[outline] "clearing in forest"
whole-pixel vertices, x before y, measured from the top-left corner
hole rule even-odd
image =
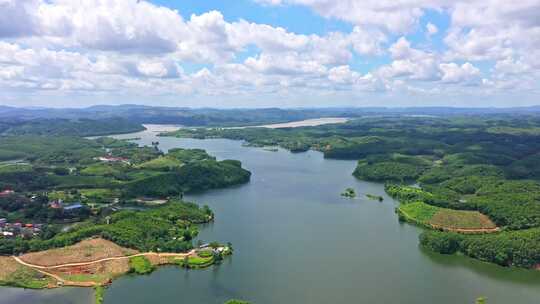
[[[415,203],[402,204],[398,209],[400,216],[404,219],[421,225],[430,227],[432,228],[458,232],[469,233],[495,232],[499,230],[495,224],[485,215],[477,211],[456,210],[437,207],[421,202],[413,202]]]
[[[87,262],[114,257],[121,257],[136,254],[137,250],[127,249],[107,240],[99,238],[84,240],[74,245],[61,248],[53,249],[25,254],[19,258],[23,261],[34,265],[49,266],[63,265],[63,264]]]

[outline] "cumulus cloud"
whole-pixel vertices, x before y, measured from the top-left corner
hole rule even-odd
[[[439,66],[442,72],[442,76],[441,81],[448,83],[462,83],[471,84],[475,82],[475,80],[479,80],[480,73],[479,69],[475,67],[468,62],[461,65],[461,66],[455,63],[441,63]]]
[[[407,1],[305,0],[254,0],[269,9],[278,4],[283,10],[289,5],[306,6],[324,18],[340,20],[350,24],[350,30],[330,31],[319,33],[295,33],[286,28],[244,19],[230,20],[215,10],[184,17],[178,11],[143,0],[0,0],[0,89],[64,94],[81,92],[103,94],[179,95],[241,96],[254,99],[261,95],[274,96],[329,95],[345,92],[360,93],[404,90],[416,94],[436,94],[482,90],[538,89],[538,79],[540,72],[540,5],[537,0],[526,0],[515,3],[493,0],[482,1],[414,0]],[[429,9],[450,17],[450,26],[438,26],[426,14]],[[434,50],[430,37],[436,34],[443,36],[443,44]],[[426,35],[408,35],[419,32]]]
[[[39,33],[38,21],[37,14],[38,0],[0,0],[0,38],[13,37],[18,37],[31,35]]]
[[[451,62],[444,62],[441,55],[413,48],[408,40],[402,37],[389,48],[390,55],[394,60],[391,64],[381,67],[378,72],[383,78],[407,78],[412,80],[427,81],[438,81],[444,84],[457,84],[468,85],[479,84],[481,74],[480,70],[468,62],[461,65]]]
[[[363,25],[380,27],[395,33],[403,33],[408,31],[417,24],[426,9],[436,9],[442,7],[446,1],[440,1],[434,0],[430,1],[424,0],[396,1],[390,0],[368,1],[346,0],[335,1],[333,0],[259,0],[257,1],[270,5],[292,4],[308,6],[321,15],[328,18],[335,18],[350,22],[359,25]]]

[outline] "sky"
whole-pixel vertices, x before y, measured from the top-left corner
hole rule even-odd
[[[97,104],[134,104],[222,108],[239,107],[430,106],[493,107],[540,105],[540,0],[232,0],[0,0],[0,105],[21,106],[82,107]]]

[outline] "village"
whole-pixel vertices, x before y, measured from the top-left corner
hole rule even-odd
[[[14,220],[12,221],[5,217],[0,217],[0,238],[15,238],[19,237],[27,239],[37,237],[42,231],[47,224],[39,222],[33,221]],[[68,217],[75,214],[81,209],[86,207],[80,202],[73,202],[66,204],[60,199],[56,199],[48,202],[45,208],[56,210]],[[20,194],[10,189],[6,189],[0,192],[0,199],[4,199],[10,201],[14,201],[15,203],[24,204],[27,202],[34,203],[38,198],[38,194],[30,194],[26,196]]]
[[[12,223],[8,222],[6,218],[0,218],[0,236],[7,238],[12,238],[20,236],[24,238],[29,238],[36,237],[41,231],[44,225],[45,224],[23,223],[18,222]]]

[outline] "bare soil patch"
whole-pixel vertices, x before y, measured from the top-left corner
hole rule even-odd
[[[431,224],[437,226],[445,227],[451,229],[494,229],[497,227],[487,216],[476,211],[464,211],[458,210],[442,209],[433,216],[429,222]]]
[[[85,240],[74,245],[62,248],[54,249],[26,254],[20,257],[24,262],[36,265],[47,266],[54,266],[72,263],[89,262],[106,258],[127,256],[128,255],[136,254],[137,250],[127,249],[119,246],[112,242],[99,238]]]
[[[0,281],[4,281],[9,279],[12,274],[16,272],[19,268],[20,266],[12,257],[0,256]]]

